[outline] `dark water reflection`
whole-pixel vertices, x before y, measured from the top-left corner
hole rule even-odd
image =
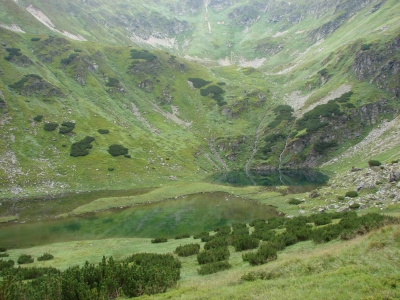
[[[271,170],[260,172],[251,172],[247,173],[244,171],[234,171],[222,174],[215,174],[205,180],[213,183],[236,186],[247,186],[251,185],[264,186],[314,186],[323,185],[327,183],[329,179],[328,175],[312,169],[305,169],[301,170]]]
[[[279,216],[278,212],[272,207],[258,204],[252,201],[224,193],[203,193],[160,202],[142,205],[120,210],[103,212],[84,216],[64,219],[43,221],[24,224],[0,225],[0,245],[7,248],[18,247],[26,247],[34,245],[75,240],[81,240],[117,237],[174,237],[181,234],[193,234],[205,231],[210,231],[219,226],[230,224],[234,222],[248,222],[254,219],[261,218],[267,219],[273,216]]]

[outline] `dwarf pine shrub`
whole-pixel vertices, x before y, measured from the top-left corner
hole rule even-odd
[[[152,239],[151,242],[152,243],[164,243],[168,241],[168,239],[166,238],[154,238],[156,239]]]
[[[368,163],[370,167],[377,166],[381,166],[381,162],[377,160],[369,160]]]
[[[43,255],[38,257],[37,260],[38,261],[45,261],[53,259],[55,257],[52,254],[48,253],[44,253]]]
[[[206,275],[215,273],[232,268],[232,265],[227,261],[221,261],[212,263],[208,264],[205,264],[201,265],[199,269],[197,269],[198,274],[201,275]]]
[[[44,126],[44,130],[47,131],[54,131],[58,126],[58,124],[56,123],[45,123]]]
[[[177,247],[174,252],[179,256],[184,257],[190,256],[196,254],[198,254],[200,249],[200,245],[196,243],[197,244],[190,243],[192,244],[188,244],[180,246]]]
[[[108,151],[112,156],[118,156],[128,154],[128,148],[126,148],[121,145],[117,144],[112,144],[114,145],[110,145]]]
[[[208,250],[202,251],[198,253],[197,258],[199,264],[204,264],[213,263],[219,261],[227,260],[229,258],[230,254],[229,250],[227,246],[224,247],[214,248]]]
[[[358,197],[358,193],[355,191],[348,191],[347,193],[346,191],[345,197],[349,197],[353,198]]]
[[[17,261],[18,264],[26,264],[33,263],[34,261],[34,260],[31,255],[23,254],[21,255],[20,255]]]

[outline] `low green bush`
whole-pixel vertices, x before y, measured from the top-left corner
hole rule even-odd
[[[157,58],[157,56],[153,54],[152,54],[146,50],[139,50],[133,49],[129,52],[131,53],[131,58],[134,59],[143,59],[147,61],[151,61]]]
[[[275,128],[283,121],[290,121],[295,119],[296,118],[292,116],[292,114],[294,111],[294,109],[289,105],[278,105],[274,110],[274,111],[276,114],[275,120],[268,124],[269,129],[270,128]]]
[[[338,142],[336,140],[332,140],[327,142],[321,141],[315,142],[313,149],[317,152],[323,154],[327,152],[329,148],[333,148],[338,146]]]
[[[152,243],[164,243],[168,241],[168,239],[166,238],[154,238],[156,239],[152,239],[151,242]]]
[[[182,234],[177,236],[176,235],[175,239],[183,239],[191,237],[190,236],[190,234]]]
[[[353,198],[358,197],[358,193],[355,191],[348,191],[347,193],[346,191],[345,197],[349,197]]]
[[[0,257],[9,257],[9,254],[4,252],[2,253],[0,253]]]
[[[332,219],[332,214],[324,213],[320,213],[318,214],[314,214],[309,217],[309,221],[314,223],[317,226],[326,225],[331,223]]]
[[[186,245],[180,246],[177,247],[174,252],[179,256],[184,257],[190,256],[196,254],[198,254],[200,249],[200,245],[191,243]]]
[[[336,225],[330,225],[319,228],[314,229],[312,232],[311,236],[312,240],[316,243],[321,243],[330,241],[339,237],[343,230],[341,226],[338,224],[334,224]]]
[[[82,50],[80,49],[74,49],[74,52],[82,52]]]
[[[37,122],[41,122],[43,118],[43,115],[38,115],[34,117],[33,120]]]
[[[125,154],[124,157],[127,158],[131,158],[131,155],[127,154]]]
[[[39,41],[42,39],[38,37],[34,37],[30,39],[32,40],[30,41]]]
[[[103,134],[108,134],[111,132],[107,129],[98,129],[98,131],[97,129],[98,133]]]
[[[37,260],[38,261],[45,261],[53,259],[55,257],[52,254],[48,253],[44,253],[43,255],[38,257]]]
[[[112,144],[114,145],[110,145],[108,151],[112,156],[118,156],[128,154],[128,148],[126,148],[121,145],[117,144]]]
[[[10,260],[6,261],[2,259],[0,259],[0,273],[2,273],[5,269],[12,268],[13,268],[13,267],[15,263],[13,260]]]
[[[223,261],[229,259],[230,254],[229,250],[227,246],[223,247],[215,248],[211,249],[202,251],[198,253],[197,258],[199,264],[206,264],[213,263],[219,261]]]
[[[9,85],[9,87],[15,89],[19,89],[23,87],[25,83],[29,80],[29,77],[27,76],[23,76],[25,77],[22,77],[19,81],[15,82],[14,83]]]
[[[55,276],[60,275],[61,271],[55,268],[49,267],[20,267],[16,268],[8,268],[2,272],[1,272],[3,276],[12,276],[20,278],[22,280],[31,280],[40,278],[44,276]]]
[[[294,205],[298,205],[302,203],[303,202],[294,198],[291,198],[288,202],[288,204]]]
[[[60,127],[59,129],[59,133],[64,134],[66,134],[72,131],[75,127],[75,123],[71,122],[63,122]]]
[[[53,123],[49,122],[51,123],[45,123],[44,126],[44,130],[47,131],[54,131],[58,126],[58,124],[57,123]]]
[[[203,264],[197,271],[199,275],[206,275],[215,273],[226,270],[232,268],[232,265],[227,261],[218,261],[220,262],[216,262],[208,264]]]
[[[373,44],[362,44],[361,46],[361,50],[364,51],[370,50],[370,49],[372,45]]]
[[[211,81],[207,81],[203,79],[199,78],[188,78],[188,81],[192,82],[193,86],[193,87],[198,89],[203,87],[211,83]]]
[[[89,154],[89,149],[92,149],[91,141],[92,143],[95,139],[95,138],[88,136],[87,136],[82,140],[72,144],[71,147],[70,156],[76,157],[81,156],[85,156]]]
[[[109,77],[107,83],[106,81],[106,86],[111,87],[119,87],[120,83],[118,79],[116,78]]]
[[[356,203],[354,203],[350,205],[349,208],[352,209],[356,209],[360,208],[360,204]]]
[[[21,255],[20,255],[17,261],[17,263],[21,265],[22,264],[26,264],[33,263],[34,261],[34,260],[31,255],[23,254]]]
[[[110,167],[109,166],[108,171],[114,171],[116,169],[111,167]]]
[[[259,239],[252,236],[246,235],[241,235],[233,239],[232,244],[237,252],[252,249],[254,249],[258,247],[260,243],[260,241]]]
[[[231,232],[231,227],[227,225],[225,226],[221,226],[214,229],[215,233],[216,231],[216,236],[225,236],[230,234]]]
[[[369,160],[368,163],[370,167],[377,166],[381,166],[381,162],[377,160]]]
[[[337,196],[337,199],[340,201],[342,201],[346,198],[343,196]]]
[[[222,247],[224,247],[228,246],[228,242],[227,242],[226,238],[221,236],[222,237],[216,237],[213,239],[205,243],[204,248],[205,250],[214,249]]]
[[[0,252],[5,252],[8,250],[6,248],[2,247],[0,247]]]
[[[266,243],[268,244],[262,244],[258,250],[256,251],[258,252],[252,252],[244,254],[242,256],[243,261],[247,261],[252,265],[259,265],[267,263],[268,261],[275,260],[277,257],[277,251],[275,247],[270,243]]]

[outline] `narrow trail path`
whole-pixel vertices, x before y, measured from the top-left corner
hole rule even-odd
[[[210,0],[204,0],[205,11],[205,15],[204,18],[208,25],[208,27],[209,33],[213,33],[212,32],[211,24],[208,18],[208,7]]]

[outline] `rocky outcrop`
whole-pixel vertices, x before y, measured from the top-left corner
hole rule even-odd
[[[120,26],[122,26],[128,30],[132,35],[136,35],[145,40],[149,39],[151,37],[159,38],[174,37],[179,34],[183,32],[192,29],[188,22],[179,20],[175,18],[173,19],[168,19],[162,15],[156,12],[152,12],[149,14],[139,14],[133,18],[127,14],[121,13],[115,17],[112,21]]]
[[[254,7],[252,6],[246,5],[237,8],[232,11],[228,16],[229,20],[235,24],[235,25],[242,26],[250,26],[257,21],[260,17],[259,11]]]
[[[365,51],[362,46],[357,53],[352,66],[353,71],[359,81],[364,81],[368,80],[372,83],[376,83],[378,87],[391,93],[395,97],[400,97],[400,59],[397,57],[400,50],[400,34],[391,42],[381,48],[374,44],[364,46]]]
[[[295,138],[289,142],[285,150],[284,156],[291,156],[292,158],[285,165],[286,168],[315,168],[322,162],[325,156],[319,152],[309,147],[317,142],[322,142],[327,143],[335,141],[340,145],[346,141],[356,139],[365,128],[371,125],[377,124],[383,115],[396,114],[396,110],[387,104],[386,99],[381,101],[363,106],[356,109],[348,110],[344,114],[331,119],[321,118],[320,121],[329,123],[329,125],[322,128],[319,131]]]

